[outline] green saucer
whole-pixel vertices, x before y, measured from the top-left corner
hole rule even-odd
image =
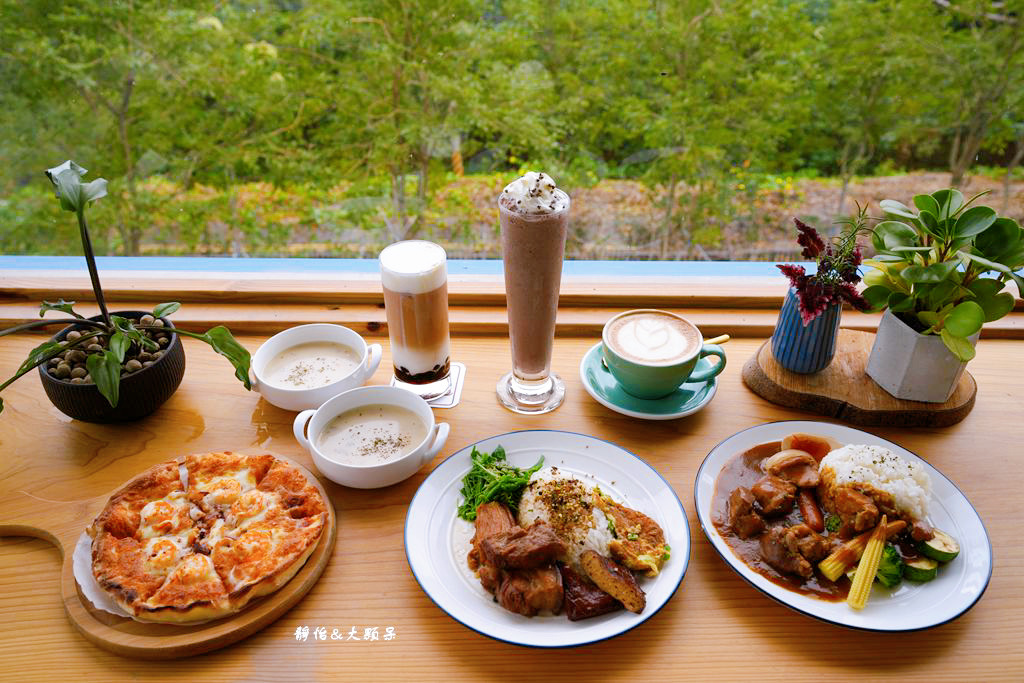
[[[632,417],[651,420],[666,420],[679,418],[697,412],[710,402],[716,392],[717,386],[716,377],[706,382],[684,383],[672,393],[660,399],[642,399],[631,395],[621,388],[615,379],[602,363],[601,343],[596,343],[583,357],[580,364],[580,377],[585,389],[595,400],[611,410]],[[712,358],[700,358],[695,370],[708,368],[716,361]]]

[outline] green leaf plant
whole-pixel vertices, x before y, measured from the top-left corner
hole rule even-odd
[[[984,192],[966,200],[957,189],[943,189],[928,195],[915,195],[913,209],[895,200],[885,199],[879,204],[889,218],[877,224],[872,234],[876,256],[863,263],[871,268],[862,278],[867,286],[862,294],[875,312],[887,309],[919,333],[938,335],[950,351],[961,361],[970,361],[976,353],[969,337],[980,331],[983,324],[1003,317],[1013,309],[1016,300],[1011,293],[1002,291],[1009,280],[1015,281],[1019,292],[1024,293],[1024,277],[1018,272],[1024,265],[1024,232],[1014,219],[999,216],[988,206],[971,206]]]
[[[85,214],[87,207],[107,194],[107,181],[101,178],[84,184],[81,179],[88,171],[71,160],[46,171],[62,209],[76,213],[86,262],[100,314],[97,321],[89,319],[74,311],[74,301],[43,302],[40,307],[40,319],[49,311],[58,311],[71,317],[43,319],[22,324],[0,331],[2,336],[57,324],[74,325],[75,329],[60,341],[48,340],[33,349],[14,375],[0,385],[0,391],[38,366],[46,364],[51,376],[74,383],[93,383],[113,408],[118,404],[120,379],[125,373],[138,372],[148,363],[156,362],[162,354],[161,347],[170,344],[171,333],[198,339],[208,344],[219,354],[227,358],[235,369],[235,375],[247,389],[251,389],[249,375],[250,355],[225,326],[217,326],[204,333],[189,332],[176,327],[171,330],[164,326],[166,318],[181,306],[178,302],[160,303],[151,313],[132,319],[109,313],[101,286]],[[78,354],[75,358],[85,370],[72,374],[70,352]],[[0,412],[5,406],[0,398]]]

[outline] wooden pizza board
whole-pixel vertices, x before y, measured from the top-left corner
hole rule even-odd
[[[60,593],[68,617],[85,638],[100,647],[122,656],[156,659],[170,659],[195,655],[224,647],[252,635],[275,621],[301,600],[317,581],[331,557],[337,534],[336,514],[324,487],[307,469],[287,458],[275,456],[295,466],[319,489],[328,511],[327,523],[318,543],[301,569],[278,591],[254,601],[234,616],[195,625],[144,623],[96,609],[80,592],[73,573],[72,560],[76,543],[86,527],[103,508],[111,494],[85,500],[62,502],[44,500],[24,492],[15,493],[16,505],[9,508],[24,511],[18,520],[0,522],[0,536],[29,536],[41,538],[54,544],[62,553]]]
[[[977,389],[976,380],[965,370],[951,398],[944,403],[929,403],[897,399],[876,384],[864,371],[874,338],[874,333],[840,329],[836,354],[831,364],[820,372],[807,375],[793,373],[781,367],[771,353],[770,340],[764,343],[742,368],[743,382],[756,394],[773,403],[839,419],[854,425],[897,427],[945,427],[962,421],[974,406]]]

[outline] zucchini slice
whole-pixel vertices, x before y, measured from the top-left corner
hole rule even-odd
[[[927,557],[942,563],[946,563],[954,559],[960,553],[959,543],[948,534],[935,528],[933,539],[926,541],[920,541],[917,545],[917,550]]]
[[[937,576],[937,570],[938,564],[935,560],[925,557],[915,559],[906,561],[904,567],[904,571],[903,575],[905,579],[920,583],[931,581]]]

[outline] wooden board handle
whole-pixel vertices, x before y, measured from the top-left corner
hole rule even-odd
[[[24,491],[15,491],[8,495],[4,501],[0,502],[0,536],[29,536],[43,539],[55,545],[62,553],[72,550],[76,541],[91,520],[90,515],[94,513],[97,499],[92,499],[73,501],[56,501],[43,498]]]

